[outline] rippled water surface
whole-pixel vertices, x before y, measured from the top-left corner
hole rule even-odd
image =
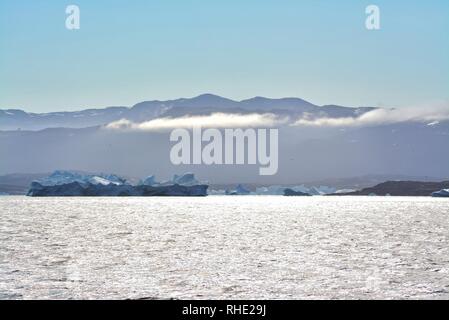
[[[334,197],[211,196],[204,198],[48,198],[0,197],[0,299],[127,298],[234,298],[311,299],[372,298],[449,298],[449,203],[448,199],[387,197]]]

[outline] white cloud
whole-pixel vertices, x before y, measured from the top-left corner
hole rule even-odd
[[[183,116],[174,118],[168,117],[155,119],[140,123],[133,122],[129,120],[124,119],[107,124],[104,128],[115,130],[156,131],[164,131],[179,128],[191,128],[195,127],[212,128],[234,128],[257,127],[273,127],[291,122],[288,117],[280,117],[271,113],[265,113],[261,114],[255,113],[248,114],[226,113],[214,113],[210,115]],[[430,106],[390,109],[379,108],[355,117],[334,118],[326,117],[316,117],[307,114],[290,124],[293,126],[317,126],[340,127],[350,127],[379,125],[406,122],[424,122],[435,124],[439,121],[449,120],[449,103],[442,103]]]
[[[159,118],[140,123],[137,123],[124,119],[110,123],[105,126],[106,129],[125,130],[159,131],[163,131],[178,128],[191,128],[195,127],[214,128],[234,128],[257,127],[272,127],[278,124],[286,123],[287,119],[285,118],[280,118],[272,113],[259,114],[255,113],[251,114],[214,113],[210,115],[188,116],[173,118]]]
[[[417,122],[440,121],[449,120],[449,104],[446,103],[423,107],[400,108],[396,109],[376,109],[363,114],[357,117],[331,118],[327,117],[315,118],[308,116],[300,118],[291,125],[295,126],[332,126],[336,127],[355,126],[363,126],[389,124],[404,122]]]

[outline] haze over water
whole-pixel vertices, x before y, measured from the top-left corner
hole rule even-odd
[[[449,202],[445,199],[401,197],[335,197],[211,196],[203,198],[33,198],[8,196],[0,198],[0,298],[6,299],[145,298],[211,298],[334,299],[385,298],[389,299],[410,298],[449,299]]]

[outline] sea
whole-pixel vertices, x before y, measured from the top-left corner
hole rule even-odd
[[[301,197],[265,196],[213,196],[194,198],[181,197],[33,198],[22,196],[1,196],[0,201],[0,299],[449,299],[449,200],[426,197],[353,197],[323,196]]]

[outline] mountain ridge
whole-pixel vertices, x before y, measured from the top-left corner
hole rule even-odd
[[[270,98],[259,96],[238,101],[207,93],[190,98],[182,98],[170,100],[151,100],[139,102],[130,107],[124,106],[113,106],[102,108],[90,108],[77,111],[62,111],[43,113],[26,112],[20,109],[0,109],[0,130],[6,131],[11,130],[41,130],[47,128],[65,127],[70,128],[82,128],[103,125],[118,120],[125,119],[136,122],[148,121],[158,117],[166,116],[173,117],[191,114],[209,114],[213,112],[236,112],[240,113],[261,112],[269,112],[277,114],[283,114],[300,115],[305,113],[312,114],[324,114],[334,117],[343,117],[352,116],[375,109],[373,108],[362,108],[331,105],[319,106],[300,98],[291,97],[281,98]]]

